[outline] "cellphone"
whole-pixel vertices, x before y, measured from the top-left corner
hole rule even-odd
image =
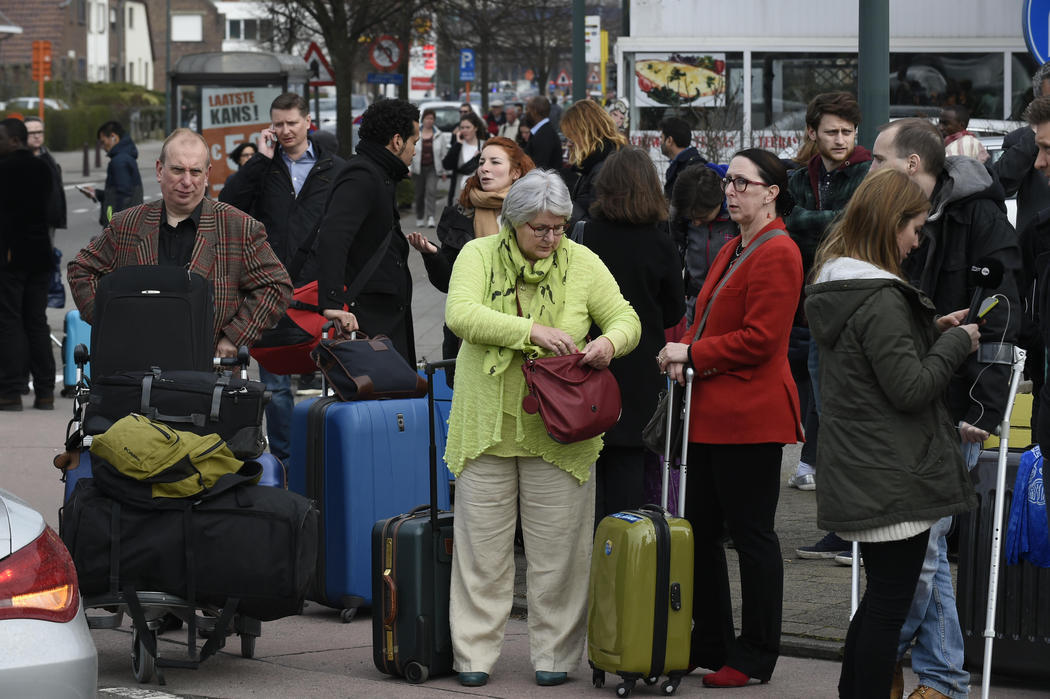
[[[997,297],[991,297],[984,300],[977,314],[977,318],[982,319],[986,315],[994,308],[998,305],[999,301]]]
[[[84,185],[79,185],[75,185],[75,188],[93,201],[97,201],[97,198],[92,191],[83,186]]]

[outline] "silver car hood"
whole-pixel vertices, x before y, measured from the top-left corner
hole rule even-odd
[[[0,489],[0,559],[5,558],[33,541],[43,532],[45,524],[43,517],[27,503],[8,491]]]

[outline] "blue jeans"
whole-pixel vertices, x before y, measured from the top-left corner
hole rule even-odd
[[[291,377],[287,375],[275,375],[259,366],[260,378],[272,395],[270,400],[265,409],[269,447],[270,452],[286,464],[290,453],[290,438],[292,414],[294,405],[294,399],[291,388]]]
[[[952,517],[941,518],[931,529],[928,547],[910,610],[901,631],[898,657],[902,657],[914,639],[915,645],[911,651],[911,665],[921,684],[928,686],[953,699],[962,699],[968,696],[969,673],[963,670],[964,645],[947,554],[946,535],[950,529]],[[967,468],[972,470],[980,453],[981,443],[967,443],[961,445]]]

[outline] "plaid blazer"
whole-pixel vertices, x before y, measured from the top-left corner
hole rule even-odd
[[[290,302],[292,289],[288,274],[271,249],[262,224],[230,205],[208,199],[204,199],[189,269],[212,281],[215,306],[214,338],[216,345],[223,334],[236,346],[251,346],[265,329],[273,327]],[[92,240],[68,265],[68,281],[74,299],[83,319],[92,323],[95,291],[100,277],[123,265],[157,265],[161,204],[159,200],[117,212],[101,234]]]

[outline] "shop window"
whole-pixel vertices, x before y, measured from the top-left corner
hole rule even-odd
[[[957,104],[967,106],[972,118],[1001,119],[1003,114],[1003,53],[892,53],[890,57],[891,74],[890,79],[891,117],[920,116],[934,117],[939,115],[940,107]]]

